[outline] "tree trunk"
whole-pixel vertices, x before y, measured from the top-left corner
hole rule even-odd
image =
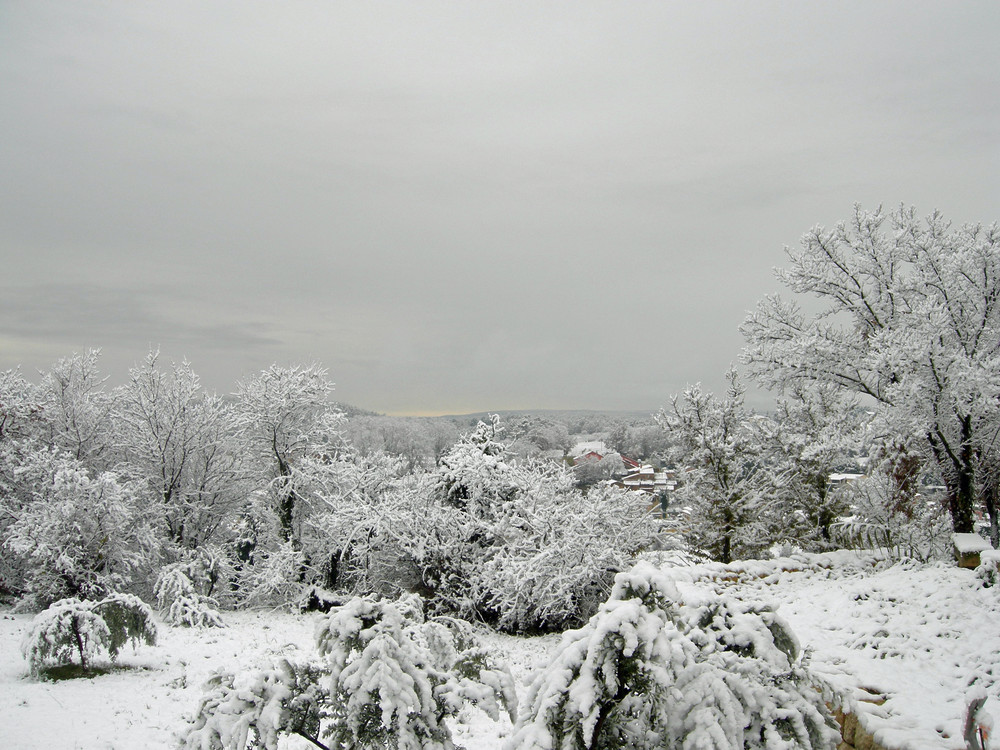
[[[942,472],[947,490],[949,507],[953,528],[956,533],[974,533],[975,481],[975,452],[972,446],[972,431],[971,418],[965,416],[961,421],[961,431],[962,441],[956,452],[939,430],[927,435],[935,459]]]
[[[957,506],[953,514],[953,526],[956,533],[973,533],[975,529],[975,519],[974,515],[975,501],[975,465],[974,452],[971,442],[971,420],[967,416],[963,421],[963,441],[960,451],[961,460],[958,468],[958,489]]]
[[[621,702],[627,696],[629,691],[625,683],[621,683],[615,696],[601,706],[598,718],[596,722],[590,742],[588,746],[588,750],[595,750],[599,747],[600,739],[602,733],[607,719],[612,712],[616,709]]]
[[[994,466],[984,462],[981,457],[980,463],[983,501],[990,520],[990,541],[994,549],[1000,549],[1000,509],[998,505],[1000,501],[1000,487],[998,487],[998,475]]]
[[[280,491],[282,493],[279,499],[278,512],[279,528],[285,541],[294,541],[293,527],[294,513],[297,502],[297,495],[291,484],[291,468],[281,455],[276,453],[279,471],[279,475],[284,481]]]
[[[84,644],[79,625],[79,619],[77,615],[73,615],[72,620],[72,628],[76,646],[80,658],[82,671],[86,672],[87,666]]]

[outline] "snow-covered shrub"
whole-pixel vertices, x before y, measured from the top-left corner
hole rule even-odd
[[[456,621],[425,621],[420,598],[412,595],[393,602],[359,597],[330,615],[316,633],[319,653],[326,657],[331,676],[331,699],[337,708],[328,732],[337,747],[451,748],[450,731],[443,719],[456,713],[468,701],[484,709],[495,721],[503,704],[513,717],[516,707],[512,679],[507,671],[496,668],[465,628],[455,635]]]
[[[875,551],[895,559],[906,557],[922,561],[949,559],[951,552],[951,523],[946,509],[936,500],[915,495],[906,502],[901,502],[893,478],[883,473],[877,473],[856,480],[849,488],[847,494],[851,504],[852,514],[833,525],[835,536],[847,547]]]
[[[84,673],[99,654],[105,651],[113,662],[122,648],[129,641],[136,647],[141,641],[151,645],[156,643],[156,628],[150,608],[135,596],[124,594],[113,594],[99,602],[83,601],[73,598],[58,601],[35,617],[21,645],[23,654],[29,663],[32,675],[37,675],[47,668],[71,665],[77,658]]]
[[[218,610],[219,606],[218,601],[203,591],[207,586],[208,577],[204,560],[197,557],[190,561],[178,562],[163,567],[160,572],[154,585],[154,592],[161,615],[168,624],[192,627],[225,627]]]
[[[182,741],[183,747],[200,750],[244,750],[251,741],[250,747],[277,748],[280,733],[301,736],[318,745],[321,719],[326,715],[328,699],[322,667],[313,663],[299,664],[282,659],[267,669],[237,674],[218,672],[206,682],[204,695],[191,725]]]
[[[976,570],[976,577],[984,588],[990,588],[996,586],[1000,580],[1000,550],[984,550],[980,555],[980,563]]]
[[[560,630],[583,623],[607,597],[615,574],[631,565],[637,552],[651,543],[655,531],[644,498],[612,487],[593,487],[588,494],[576,488],[572,472],[555,462],[509,460],[495,437],[500,428],[495,419],[491,426],[484,425],[445,456],[422,513],[411,514],[395,535],[422,572],[423,592],[434,611],[483,620],[510,631]]]
[[[250,607],[270,605],[285,606],[292,604],[300,598],[303,588],[302,574],[304,570],[305,559],[301,550],[297,549],[295,544],[290,541],[278,544],[267,550],[256,549],[253,564],[248,564],[237,570],[235,580],[237,590],[236,595],[239,604]]]
[[[654,747],[713,750],[756,748],[834,748],[838,737],[817,682],[806,670],[794,639],[776,614],[724,599],[698,606],[683,605],[675,585],[652,566],[645,564],[618,575],[610,598],[584,628],[566,633],[550,665],[537,676],[530,689],[525,710],[508,745],[509,749],[550,748],[569,750]]]
[[[531,492],[516,503],[505,523],[502,534],[505,542],[483,566],[482,585],[488,596],[489,607],[498,617],[497,624],[501,629],[517,632],[533,632],[578,627],[587,621],[610,594],[616,574],[632,566],[636,554],[651,543],[655,529],[649,518],[648,499],[643,495],[606,485],[593,487],[585,494],[571,487],[571,473],[560,468]]]
[[[185,747],[200,750],[243,750],[248,745],[276,750],[280,734],[298,734],[317,744],[320,738],[330,738],[329,748],[396,748],[400,749],[453,748],[450,731],[444,720],[471,702],[497,720],[502,706],[514,717],[517,702],[510,673],[493,665],[466,624],[451,620],[425,620],[421,599],[413,594],[395,602],[357,597],[331,613],[317,628],[317,647],[321,661],[297,665],[285,660],[257,674],[217,674],[209,683],[207,692],[183,741]]]

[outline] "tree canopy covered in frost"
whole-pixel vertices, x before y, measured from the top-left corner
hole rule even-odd
[[[46,448],[37,447],[14,458],[12,474],[23,495],[23,505],[5,531],[4,543],[10,552],[22,556],[25,562],[23,592],[36,606],[44,607],[56,600],[68,597],[99,598],[127,585],[135,572],[145,567],[155,544],[151,526],[132,498],[139,489],[135,482],[127,482],[113,472],[103,472],[94,477],[75,457]]]
[[[227,518],[250,487],[244,480],[243,444],[231,405],[214,395],[203,393],[198,377],[188,362],[174,363],[167,369],[159,367],[159,352],[149,354],[143,363],[130,371],[128,381],[111,395],[118,455],[146,483],[164,530],[172,544],[184,549],[193,549],[217,540]]]
[[[774,424],[764,417],[755,417],[743,404],[744,389],[733,371],[729,371],[729,391],[722,399],[703,391],[699,385],[691,386],[679,397],[674,397],[671,410],[661,412],[661,422],[676,440],[675,457],[679,466],[683,467],[683,484],[678,492],[679,501],[690,506],[689,537],[693,545],[713,559],[724,562],[760,555],[788,525],[788,517],[779,503],[779,478],[766,460]]]
[[[997,537],[996,474],[986,469],[996,453],[1000,376],[1000,226],[966,225],[955,229],[938,212],[921,221],[913,209],[866,211],[857,206],[851,219],[829,231],[817,226],[803,236],[799,249],[787,249],[790,265],[778,277],[794,294],[811,296],[827,306],[816,314],[807,314],[795,302],[775,296],[765,298],[741,326],[746,339],[745,360],[763,385],[780,390],[800,384],[824,383],[870,399],[877,407],[887,432],[921,444],[940,470],[948,490],[949,507],[955,532],[972,532],[976,499],[985,499]]]

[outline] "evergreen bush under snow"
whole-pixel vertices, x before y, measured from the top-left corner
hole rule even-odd
[[[164,619],[168,624],[192,627],[225,627],[219,612],[219,602],[210,595],[218,576],[218,558],[202,549],[192,560],[173,563],[162,568],[154,585],[154,594],[157,598],[157,604]]]
[[[672,582],[650,565],[642,565],[618,575],[610,598],[584,628],[566,633],[553,661],[537,676],[530,689],[525,710],[508,745],[509,750],[587,750],[654,747],[675,750],[732,750],[736,749],[811,750],[835,747],[838,735],[824,703],[821,686],[806,670],[795,639],[775,613],[724,598],[699,606],[679,605],[680,597]]]
[[[480,647],[467,624],[447,619],[425,620],[420,598],[412,595],[393,602],[366,597],[354,599],[330,614],[317,630],[318,660],[296,663],[284,659],[262,671],[237,675],[222,672],[211,679],[198,711],[183,741],[183,747],[200,750],[244,750],[249,741],[252,746],[275,750],[282,734],[296,734],[323,748],[395,748],[399,750],[454,747],[445,719],[456,714],[466,703],[476,704],[496,720],[504,707],[514,719],[516,700],[510,673],[491,664],[486,651]]]

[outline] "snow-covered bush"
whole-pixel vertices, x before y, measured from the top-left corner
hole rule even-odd
[[[562,468],[552,471],[533,491],[516,503],[503,528],[504,543],[483,566],[482,585],[488,596],[489,607],[497,616],[500,629],[518,632],[533,632],[578,627],[587,621],[610,594],[616,573],[631,567],[637,552],[651,543],[655,529],[649,520],[648,499],[643,495],[606,485],[593,487],[585,494],[571,487],[571,473]]]
[[[204,695],[191,726],[182,740],[182,747],[200,750],[244,750],[251,741],[250,747],[277,748],[280,734],[298,735],[322,747],[318,742],[321,719],[327,714],[328,692],[324,686],[324,673],[320,665],[311,663],[298,664],[282,659],[267,669],[237,674],[218,672],[206,682]]]
[[[980,555],[980,563],[976,570],[976,576],[978,580],[984,588],[990,588],[996,586],[1000,581],[1000,550],[984,550]]]
[[[806,669],[794,638],[776,614],[724,599],[698,606],[683,605],[674,584],[649,564],[618,575],[610,598],[584,628],[566,633],[550,665],[537,676],[530,689],[526,706],[508,746],[511,750],[554,747],[561,750],[659,747],[680,749],[719,750],[754,748],[834,748],[838,737],[817,682]]]
[[[337,746],[353,747],[450,748],[450,731],[443,719],[456,713],[466,701],[480,706],[496,721],[502,703],[514,717],[516,706],[511,675],[490,665],[485,651],[472,642],[471,633],[463,628],[458,639],[448,625],[456,626],[455,621],[424,621],[420,598],[410,595],[394,603],[359,597],[332,614],[316,634],[320,654],[326,657],[331,674],[331,697],[338,710],[328,731]]]
[[[191,560],[174,563],[162,568],[154,585],[154,591],[161,614],[168,624],[192,627],[223,627],[218,601],[210,595],[217,576],[218,558],[206,552],[197,555]]]
[[[586,494],[576,488],[572,473],[558,463],[527,460],[508,460],[503,445],[497,442],[499,423],[494,419],[490,425],[483,425],[445,456],[426,503],[428,511],[399,528],[396,536],[421,570],[424,588],[435,611],[484,620],[510,631],[562,630],[585,621],[608,595],[615,574],[631,565],[636,553],[651,543],[654,531],[643,497],[611,487],[596,487]]]
[[[951,554],[951,526],[949,517],[942,504],[932,499],[916,495],[908,502],[901,503],[894,478],[883,473],[877,473],[856,480],[847,491],[852,514],[833,525],[835,536],[847,547],[875,551],[895,559],[906,557],[922,561],[947,559]]]
[[[83,601],[73,598],[58,601],[35,617],[22,643],[22,653],[29,663],[32,674],[37,676],[47,668],[72,665],[77,658],[82,671],[87,672],[95,658],[105,651],[113,662],[125,644],[131,642],[136,647],[141,641],[154,646],[157,634],[150,608],[137,597],[126,594],[113,594],[99,602]]]
[[[280,734],[298,734],[321,746],[319,738],[330,738],[329,748],[453,748],[451,733],[444,720],[469,703],[479,706],[496,721],[502,706],[514,717],[517,702],[510,673],[493,665],[466,624],[451,620],[425,620],[420,598],[412,594],[394,602],[369,598],[356,598],[331,613],[317,629],[317,647],[321,661],[297,665],[285,660],[257,674],[216,674],[183,741],[185,747],[201,750],[243,750],[248,745],[275,750]]]
[[[255,552],[253,562],[237,569],[235,577],[236,598],[240,605],[249,607],[262,606],[289,606],[300,598],[304,585],[302,578],[305,562],[304,554],[291,542],[277,543],[269,549],[258,548]]]

